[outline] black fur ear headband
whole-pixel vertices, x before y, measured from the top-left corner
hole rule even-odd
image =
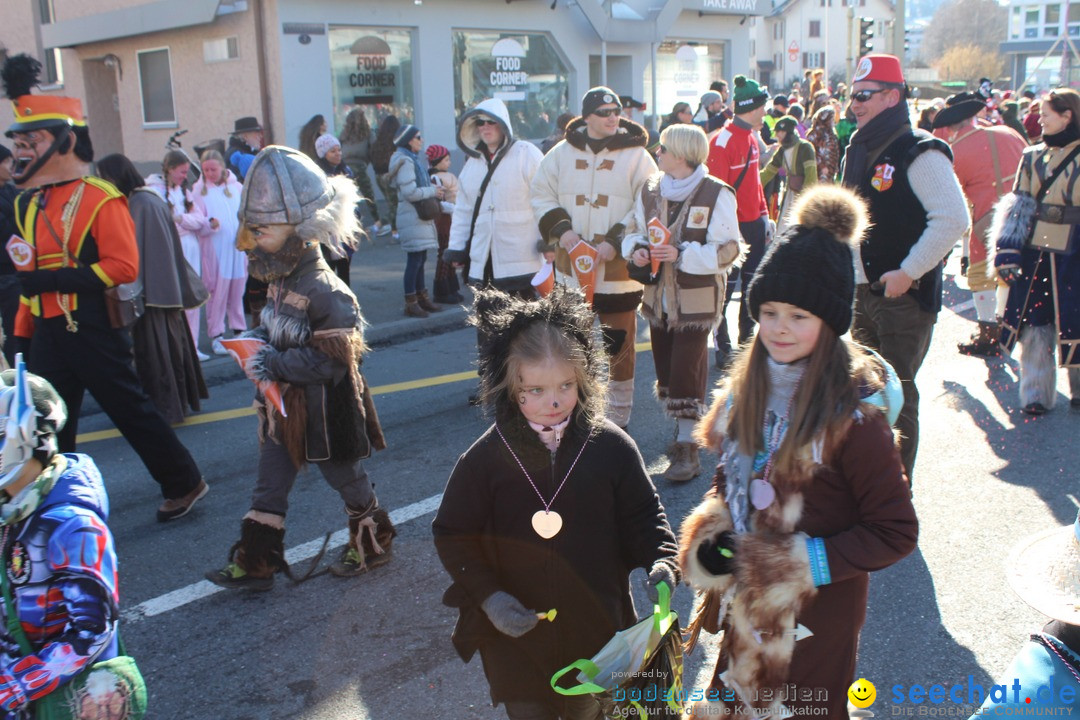
[[[583,348],[587,361],[586,371],[591,375],[597,374],[602,360],[602,353],[594,329],[594,316],[582,293],[557,285],[551,294],[539,300],[528,301],[513,297],[499,290],[489,289],[477,291],[471,323],[479,329],[482,338],[478,362],[481,380],[488,388],[500,384],[513,339],[535,322],[547,322],[571,337]]]

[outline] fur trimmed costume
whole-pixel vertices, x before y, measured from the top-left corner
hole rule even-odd
[[[293,150],[272,146],[263,150],[250,167],[241,205],[242,228],[236,245],[250,254],[252,273],[270,284],[259,327],[244,334],[267,343],[247,362],[246,371],[259,385],[255,403],[258,412],[260,451],[257,480],[250,509],[243,521],[240,541],[233,547],[227,568],[206,574],[211,581],[228,588],[270,589],[274,572],[286,570],[283,540],[289,493],[299,470],[308,462],[316,463],[327,481],[343,498],[351,536],[342,560],[329,568],[336,575],[354,575],[386,561],[395,532],[387,514],[379,507],[361,460],[386,447],[373,403],[360,368],[365,347],[362,334],[363,320],[355,296],[325,262],[319,246],[342,242],[357,232],[354,208],[358,196],[354,185],[346,178],[328,179],[311,161]],[[263,395],[262,383],[276,383],[284,400],[284,415]],[[263,245],[266,232],[284,226],[290,234],[273,252]],[[283,199],[295,223],[280,223],[272,208]]]

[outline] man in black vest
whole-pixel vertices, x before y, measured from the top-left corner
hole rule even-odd
[[[911,483],[918,442],[918,391],[914,379],[925,357],[942,300],[942,271],[944,258],[971,224],[967,203],[952,167],[951,149],[941,140],[911,127],[906,86],[897,57],[873,53],[860,59],[851,88],[852,109],[858,125],[845,154],[842,183],[858,192],[869,205],[871,226],[854,259],[857,287],[853,336],[878,352],[892,365],[903,384],[904,406],[896,425],[901,434],[901,459]]]

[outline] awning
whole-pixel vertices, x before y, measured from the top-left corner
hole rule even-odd
[[[218,0],[186,0],[179,2],[172,0],[160,0],[150,3],[107,12],[92,14],[42,25],[40,29],[44,48],[65,48],[103,41],[212,23],[221,4],[223,11],[235,11],[246,7],[246,2],[233,2]]]

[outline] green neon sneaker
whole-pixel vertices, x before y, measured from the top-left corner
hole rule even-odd
[[[235,562],[230,562],[222,569],[209,571],[205,573],[204,577],[211,582],[220,587],[228,589],[243,589],[257,591],[267,591],[273,588],[274,580],[273,576],[265,577],[256,577],[249,574]]]

